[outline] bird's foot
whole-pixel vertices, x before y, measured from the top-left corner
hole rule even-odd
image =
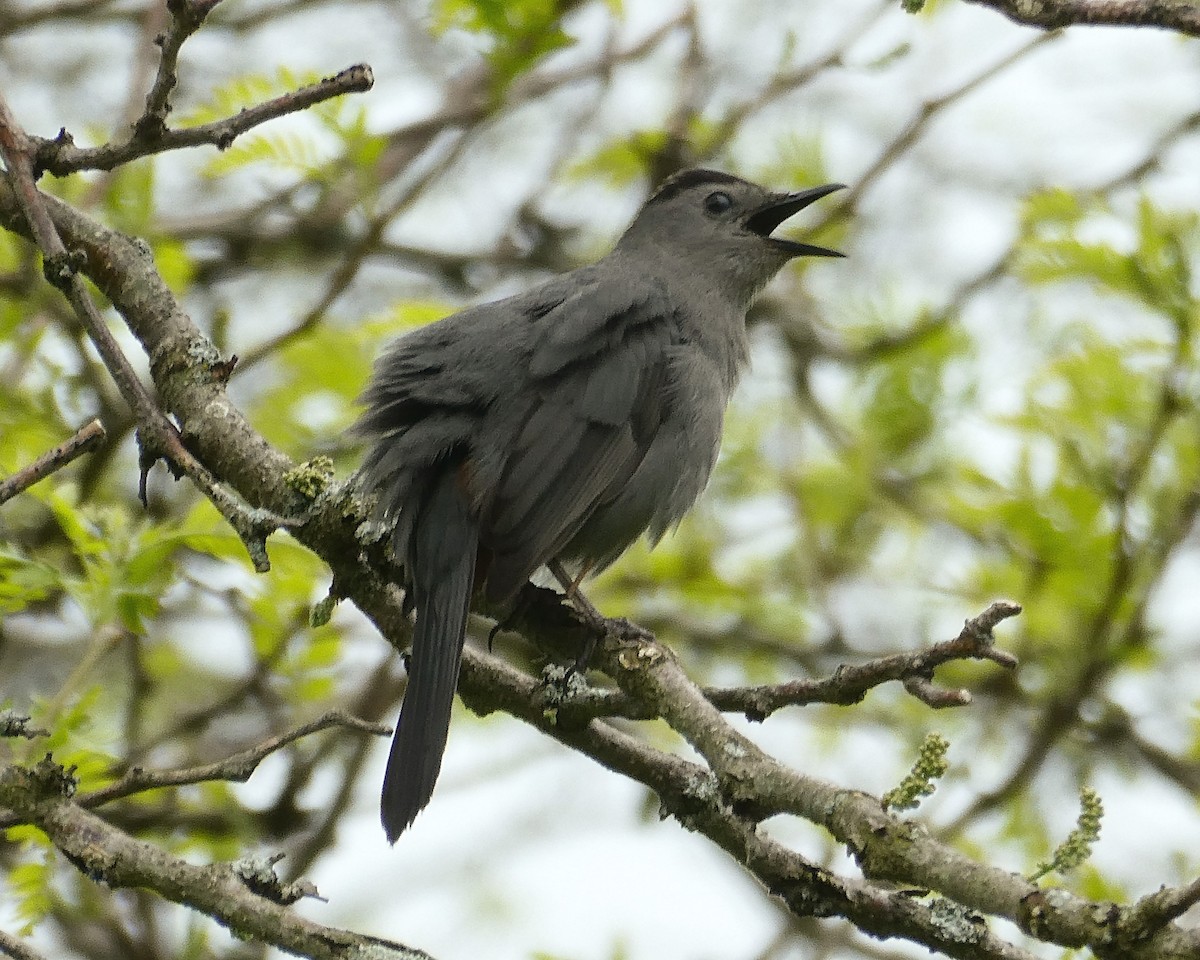
[[[650,642],[655,640],[653,633],[625,618],[610,618],[603,615],[579,588],[579,578],[572,578],[558,560],[548,563],[548,568],[563,588],[565,596],[589,628],[588,636],[580,653],[572,666],[568,668],[567,676],[585,671],[600,638],[610,635],[626,641]]]
[[[498,620],[490,630],[487,637],[487,648],[489,653],[493,652],[494,641],[498,634],[513,627],[520,619],[528,609],[531,603],[528,591],[522,590],[518,595],[511,609]]]
[[[595,650],[599,637],[595,631],[589,631],[588,635],[580,652],[573,663],[567,669],[564,677],[565,681],[577,674],[581,676],[586,672],[589,662]]]

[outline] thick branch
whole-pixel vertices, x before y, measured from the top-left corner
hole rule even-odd
[[[1125,923],[1130,934],[1140,937],[1147,937],[1182,915],[1200,902],[1200,877],[1185,886],[1179,887],[1164,887],[1154,893],[1142,898],[1127,911]]]
[[[67,859],[89,878],[113,888],[150,888],[165,898],[203,912],[243,937],[272,945],[293,954],[318,960],[350,960],[370,956],[391,960],[430,960],[427,954],[403,945],[315,923],[289,910],[270,890],[261,890],[258,879],[261,870],[249,871],[246,864],[217,863],[201,866],[173,857],[157,846],[137,840],[68,799],[61,768],[45,760],[32,770],[11,766],[0,771],[0,802],[43,830]]]
[[[497,659],[468,648],[458,689],[467,705],[482,713],[501,708],[611,769],[645,784],[658,795],[664,814],[673,815],[684,827],[704,835],[746,867],[772,894],[781,897],[795,916],[837,916],[846,918],[863,931],[878,937],[903,937],[954,958],[966,960],[1033,960],[1033,956],[990,933],[981,918],[960,907],[937,899],[928,902],[835,873],[812,862],[759,829],[754,821],[726,803],[710,771],[703,766],[655,748],[601,720],[578,727],[558,723],[556,692]],[[559,624],[563,608],[544,610],[552,622]]]
[[[1022,877],[977,862],[928,836],[920,826],[886,813],[876,798],[830,784],[785,767],[732,727],[683,671],[670,650],[641,636],[630,636],[618,622],[605,638],[598,655],[602,666],[633,699],[655,704],[663,718],[704,758],[732,806],[758,818],[787,811],[826,827],[856,857],[868,879],[899,882],[938,892],[970,911],[1008,918],[1035,938],[1068,946],[1089,946],[1098,956],[1186,958],[1200,950],[1200,931],[1184,931],[1173,925],[1142,941],[1124,937],[1123,912],[1114,905],[1097,905],[1061,891],[1043,891]],[[937,948],[956,956],[970,956],[962,943],[956,953],[940,943]],[[994,623],[1003,607],[978,620]],[[1110,948],[1119,941],[1120,952]]]

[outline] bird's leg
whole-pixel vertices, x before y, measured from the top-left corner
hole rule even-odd
[[[573,601],[578,595],[589,609],[599,617],[598,610],[580,593],[579,588],[582,581],[590,572],[594,565],[594,561],[588,560],[583,563],[577,575],[568,583],[563,583],[566,597],[569,601]],[[559,572],[565,574],[565,569]],[[560,576],[556,573],[556,577]]]
[[[572,666],[567,670],[567,676],[585,670],[600,637],[611,631],[627,639],[654,640],[653,634],[624,618],[607,618],[599,611],[579,588],[580,581],[590,571],[592,564],[587,563],[576,577],[571,577],[558,559],[548,562],[547,567],[565,591],[565,595],[591,629],[583,649]]]
[[[587,563],[575,578],[570,575],[560,560],[554,559],[547,563],[547,568],[563,588],[565,597],[590,624],[601,631],[605,629],[606,619],[579,588],[580,583],[592,565]]]
[[[607,632],[607,620],[579,588],[580,583],[591,567],[592,563],[585,563],[578,575],[572,578],[558,558],[548,562],[547,567],[563,588],[567,600],[571,603],[592,629],[588,633],[583,648],[573,664],[567,670],[567,678],[576,673],[582,673],[586,668],[600,636]]]

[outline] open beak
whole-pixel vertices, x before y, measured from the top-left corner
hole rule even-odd
[[[793,256],[844,257],[843,253],[822,247],[771,236],[771,232],[787,219],[816,201],[842,188],[846,185],[833,183],[815,187],[795,193],[775,195],[765,204],[750,214],[745,221],[746,229],[770,241]]]

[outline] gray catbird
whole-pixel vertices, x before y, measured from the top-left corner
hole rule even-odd
[[[489,601],[510,601],[538,568],[557,559],[582,571],[603,569],[644,532],[655,542],[682,518],[703,489],[716,460],[726,404],[747,358],[745,314],[756,293],[794,256],[841,256],[832,250],[770,236],[785,219],[842,186],[834,183],[795,193],[774,193],[727,173],[698,169],[678,173],[656,190],[608,256],[522,294],[460,312],[397,339],[380,358],[364,395],[365,412],[355,429],[372,442],[361,475],[364,488],[377,494],[378,516],[395,524],[391,542],[417,616],[406,696],[389,757],[381,800],[382,825],[393,843],[431,797],[444,751],[473,588],[485,584]]]

